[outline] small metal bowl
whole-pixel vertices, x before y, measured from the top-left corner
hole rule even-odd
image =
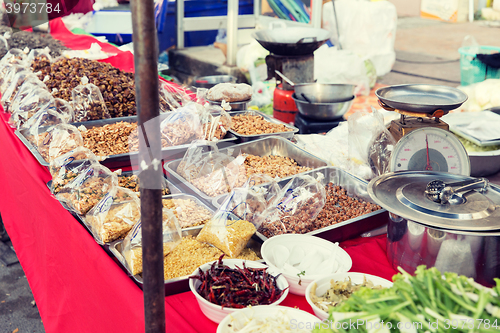
[[[343,116],[350,108],[352,104],[355,97],[353,94],[349,99],[342,101],[327,103],[310,103],[297,97],[295,92],[292,96],[296,104],[298,110],[300,114],[307,118],[319,120],[330,120],[339,118]]]
[[[231,106],[231,110],[229,111],[244,111],[248,109],[248,105],[251,100],[252,99],[248,99],[248,100],[234,102],[230,102],[229,105]],[[218,101],[214,101],[206,99],[212,105],[216,105],[221,106],[222,102]]]
[[[220,83],[228,83],[226,82],[236,83],[237,79],[236,77],[229,75],[212,75],[210,76],[196,77],[193,82],[193,86],[197,87],[198,88],[205,88],[209,89],[216,85]]]
[[[343,101],[350,99],[354,94],[355,85],[349,84],[338,84],[316,83],[298,83],[300,84],[295,84],[294,89],[297,98],[302,100],[307,101],[314,103],[331,103]]]

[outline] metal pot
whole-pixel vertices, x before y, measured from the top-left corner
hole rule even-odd
[[[328,30],[322,29],[302,27],[282,27],[284,28],[279,28],[260,30],[253,33],[252,37],[256,39],[263,47],[272,53],[278,55],[307,55],[312,53],[330,38],[330,33]]]
[[[493,279],[500,277],[500,187],[488,184],[487,180],[445,173],[412,171],[385,174],[374,179],[368,185],[368,192],[374,201],[390,212],[387,231],[387,251],[389,260],[395,269],[399,266],[412,274],[419,265],[438,268],[441,272],[452,272],[474,278],[477,282],[492,287],[495,283]]]
[[[237,80],[236,77],[229,75],[210,75],[212,76],[207,76],[199,77],[195,78],[192,85],[198,88],[205,88],[209,89],[216,85],[220,83],[225,83],[227,82],[236,83]]]
[[[330,120],[339,118],[343,116],[350,108],[354,100],[355,96],[352,96],[347,100],[337,102],[315,103],[310,102],[297,98],[297,93],[295,92],[292,96],[296,104],[299,113],[308,118],[319,120]]]

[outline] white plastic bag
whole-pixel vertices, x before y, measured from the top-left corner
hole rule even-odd
[[[397,24],[397,13],[395,5],[388,1],[376,1],[374,2],[362,0],[358,1],[350,0],[335,0],[335,6],[338,22],[340,41],[343,50],[350,50],[362,56],[371,60],[375,66],[378,76],[382,76],[390,72],[395,61],[395,54],[394,47]],[[323,5],[323,26],[332,32],[331,39],[334,45],[338,45],[335,19],[332,2],[328,2]]]

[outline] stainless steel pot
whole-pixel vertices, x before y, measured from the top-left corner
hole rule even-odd
[[[500,187],[488,184],[487,180],[436,172],[411,172],[387,173],[374,179],[368,184],[368,192],[374,201],[390,212],[387,233],[387,248],[388,258],[395,269],[399,266],[412,273],[419,264],[437,268],[442,272],[453,272],[471,277],[483,285],[491,286],[495,284],[493,278],[500,278]]]

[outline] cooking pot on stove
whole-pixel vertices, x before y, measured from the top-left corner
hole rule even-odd
[[[500,278],[500,187],[489,184],[487,180],[445,173],[425,171],[408,171],[404,172],[388,173],[372,179],[368,185],[368,192],[375,202],[390,212],[387,233],[387,250],[388,258],[394,268],[400,266],[412,274],[419,265],[438,268],[442,272],[452,272],[474,278],[478,282],[487,286],[495,285],[494,278]]]

